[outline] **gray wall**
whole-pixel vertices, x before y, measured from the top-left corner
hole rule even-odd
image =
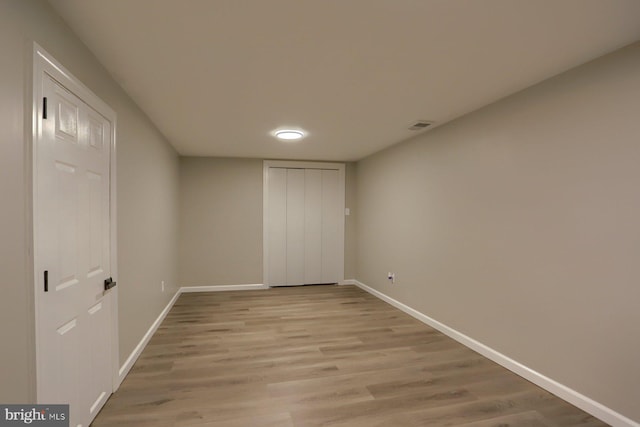
[[[2,274],[2,297],[0,301],[0,340],[3,344],[0,353],[0,403],[26,402],[34,399],[33,291],[29,242],[31,225],[29,221],[30,205],[29,164],[32,44],[35,40],[116,111],[118,118],[117,138],[119,304],[120,312],[120,360],[124,361],[173,294],[177,283],[178,175],[179,164],[177,154],[146,117],[120,88],[86,48],[72,33],[46,2],[38,0],[0,0],[0,95],[0,196],[0,270]],[[160,291],[160,280],[166,280],[169,288],[163,295]]]
[[[640,309],[640,190],[640,42],[544,82],[423,135],[359,162],[357,170],[357,278],[362,282],[639,422],[640,370]],[[391,286],[386,279],[387,271],[397,272],[397,284]]]
[[[262,284],[262,191],[263,161],[258,159],[205,158],[184,157],[180,161],[180,223],[179,280],[181,286],[231,285],[238,284]]]
[[[358,211],[357,202],[357,163],[346,163],[345,178],[345,207],[350,209],[350,215],[345,217],[345,279],[356,279],[357,230],[357,215]]]
[[[247,284],[259,284],[263,282],[263,160],[257,159],[182,157],[180,161],[180,221],[179,282],[181,286],[205,286]],[[355,278],[355,214],[346,218],[345,231],[345,278]],[[346,169],[346,196],[347,206],[354,210],[355,200],[355,164],[348,163]]]

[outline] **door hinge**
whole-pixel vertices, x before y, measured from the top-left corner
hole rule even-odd
[[[47,97],[44,97],[43,100],[43,119],[47,119]]]
[[[48,277],[49,275],[47,270],[45,270],[44,273],[44,292],[48,292]]]

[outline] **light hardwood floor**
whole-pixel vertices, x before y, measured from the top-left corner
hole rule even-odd
[[[354,286],[309,286],[251,291],[182,294],[117,392],[112,396],[94,422],[92,426],[181,427],[346,426],[350,427],[393,426],[538,427],[601,426],[605,424]]]

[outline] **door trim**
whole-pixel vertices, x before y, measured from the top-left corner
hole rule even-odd
[[[110,268],[113,279],[118,281],[117,258],[117,230],[116,141],[117,116],[114,110],[103,101],[38,44],[33,42],[32,120],[31,153],[27,170],[31,172],[31,205],[30,214],[33,219],[39,207],[37,189],[37,152],[36,145],[41,135],[42,100],[43,96],[42,87],[43,75],[48,75],[77,96],[108,120],[111,124],[110,164]],[[32,249],[33,272],[35,347],[35,384],[36,402],[39,395],[38,373],[39,369],[39,340],[38,321],[40,297],[39,265],[37,257],[37,231],[36,222],[32,221],[31,228],[30,245]],[[111,294],[111,366],[112,392],[116,391],[121,381],[119,374],[119,343],[118,320],[118,287],[109,290]]]
[[[264,286],[269,287],[269,267],[268,259],[269,261],[268,240],[269,236],[268,229],[269,220],[268,215],[268,202],[269,198],[268,191],[268,169],[273,168],[317,169],[329,169],[338,170],[340,187],[342,190],[341,205],[342,219],[339,232],[342,240],[340,261],[341,265],[341,274],[338,282],[344,281],[344,257],[345,251],[344,247],[345,235],[345,224],[344,215],[346,202],[345,163],[340,163],[301,161],[275,160],[264,160],[263,163],[263,280]]]

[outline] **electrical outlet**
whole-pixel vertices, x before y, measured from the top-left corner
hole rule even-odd
[[[395,273],[391,272],[389,272],[388,275],[388,280],[392,281],[391,282],[391,284],[395,284]]]
[[[165,281],[163,281],[165,280],[161,281],[161,291],[164,292],[165,292]]]

